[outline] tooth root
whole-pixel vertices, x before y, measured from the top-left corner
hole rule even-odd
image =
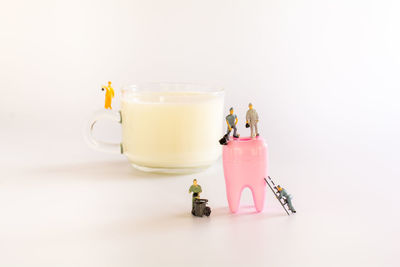
[[[250,186],[251,192],[252,190],[253,199],[255,206],[257,212],[261,212],[263,210],[265,198],[266,191],[265,182],[262,184],[261,184]]]
[[[237,213],[239,209],[241,196],[242,195],[242,191],[247,187],[251,190],[256,211],[260,213],[263,209],[265,200],[266,189],[265,184],[259,184],[247,186],[237,184],[235,185],[230,185],[227,189],[227,195],[229,207],[231,212],[233,213]]]
[[[240,202],[241,194],[243,190],[243,186],[240,185],[236,183],[237,184],[230,184],[229,187],[227,183],[227,189],[226,187],[227,192],[227,196],[229,207],[232,213],[236,213],[238,211]]]
[[[225,174],[226,190],[229,207],[232,213],[236,213],[239,208],[241,195],[244,188],[248,187],[251,190],[255,207],[257,212],[261,212],[263,210],[265,198],[266,190],[266,185],[263,174],[264,176],[265,172],[261,169],[251,174],[246,174],[239,171],[235,168],[228,169],[230,170],[225,170]]]

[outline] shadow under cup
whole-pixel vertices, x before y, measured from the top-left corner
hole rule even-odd
[[[89,129],[87,136],[90,144],[98,150],[123,153],[134,167],[140,170],[148,172],[175,173],[187,173],[199,171],[209,166],[221,156],[221,148],[218,141],[222,135],[222,123],[224,100],[224,93],[223,89],[194,84],[168,84],[151,83],[153,84],[133,85],[122,89],[121,112],[106,110],[98,111],[89,123]],[[95,122],[104,117],[122,123],[122,144],[109,144],[94,139],[91,133]]]

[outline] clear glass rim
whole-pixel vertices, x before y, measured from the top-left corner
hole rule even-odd
[[[169,82],[149,82],[145,83],[136,83],[132,84],[124,85],[121,90],[123,94],[126,93],[132,93],[137,92],[135,93],[158,92],[179,92],[183,91],[190,92],[195,92],[211,94],[222,94],[226,91],[222,86],[205,84],[201,83]]]

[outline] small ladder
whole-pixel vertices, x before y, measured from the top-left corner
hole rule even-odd
[[[287,202],[285,198],[279,198],[279,192],[275,184],[272,180],[270,176],[269,175],[267,180],[267,178],[264,178],[264,179],[272,191],[279,202],[282,206],[286,213],[290,216],[290,212],[289,214],[288,210],[285,205],[287,204]]]

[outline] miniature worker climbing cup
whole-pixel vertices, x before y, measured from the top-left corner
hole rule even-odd
[[[108,86],[104,86],[102,87],[102,91],[106,90],[105,97],[105,109],[112,109],[111,104],[112,98],[114,98],[114,91],[112,87],[111,86],[111,81],[109,81],[108,84]]]
[[[200,194],[202,191],[201,186],[197,184],[197,180],[195,179],[194,179],[192,184],[189,189],[189,193],[193,193],[192,196],[192,213],[194,213],[194,204],[195,200],[200,198]]]
[[[279,199],[282,199],[280,198],[285,197],[286,201],[288,205],[288,208],[294,213],[296,213],[296,211],[293,206],[291,200],[292,198],[290,194],[288,194],[286,190],[279,185],[278,184],[277,189],[279,193]]]
[[[236,114],[234,114],[234,110],[232,106],[229,111],[230,113],[227,117],[226,115],[227,131],[227,140],[229,140],[229,136],[233,128],[234,131],[233,134],[233,137],[238,138],[239,138],[239,135],[237,134],[237,130],[236,126],[238,121]]]
[[[257,125],[258,121],[259,121],[258,114],[254,108],[253,110],[253,106],[252,103],[249,103],[248,108],[249,106],[249,109],[246,114],[246,128],[248,124],[249,125],[251,132],[251,137],[253,138],[257,136],[259,136]]]

